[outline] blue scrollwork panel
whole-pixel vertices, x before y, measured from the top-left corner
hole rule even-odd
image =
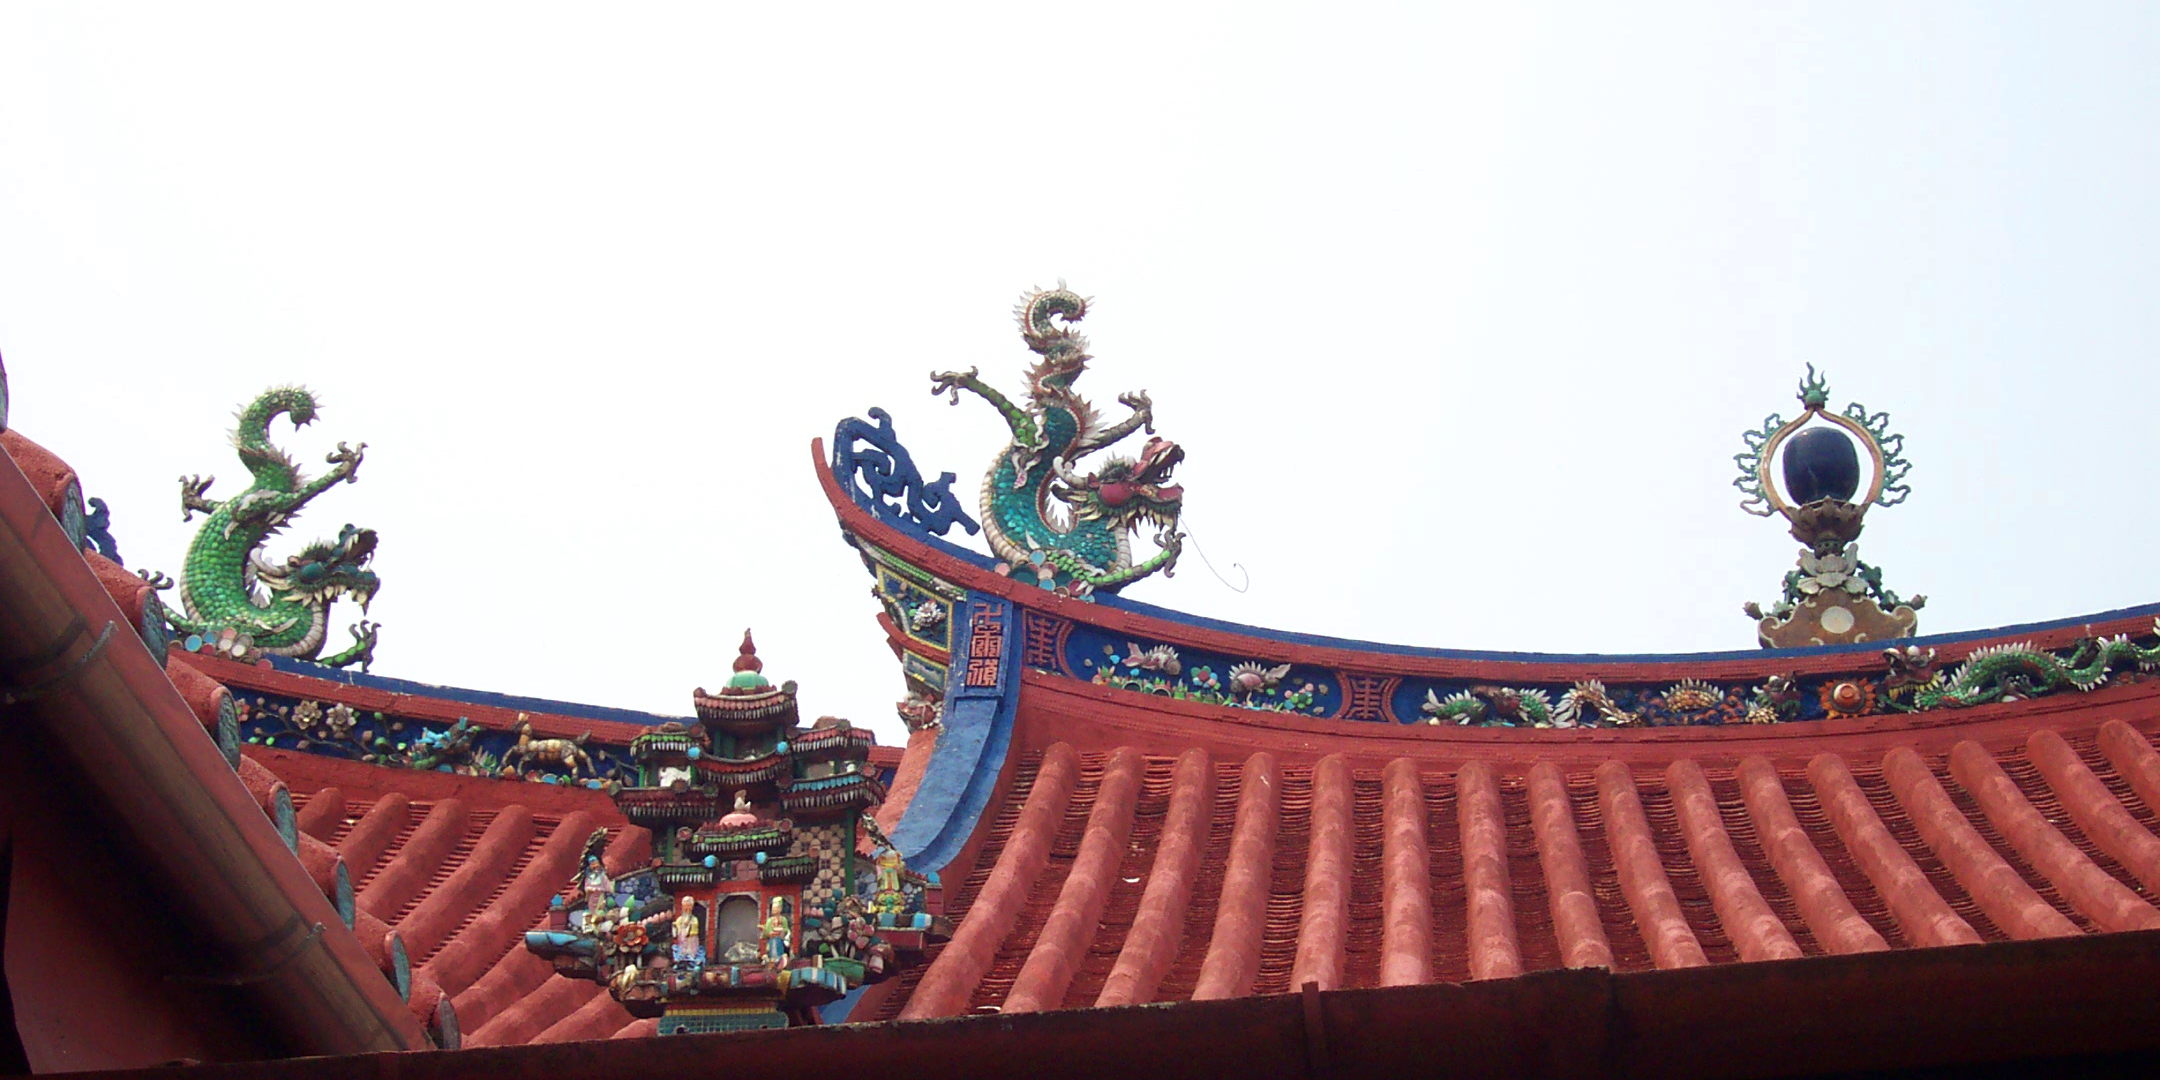
[[[952,472],[943,472],[935,482],[926,482],[895,434],[889,413],[875,406],[867,411],[875,425],[858,418],[845,418],[836,426],[833,442],[833,470],[857,502],[887,522],[911,524],[941,537],[956,523],[971,535],[979,532],[979,524],[963,511],[949,487],[956,479]]]

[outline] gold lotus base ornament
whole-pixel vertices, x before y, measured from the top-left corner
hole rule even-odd
[[[1794,648],[1856,642],[1879,641],[1914,635],[1918,617],[1911,605],[1901,603],[1888,611],[1865,595],[1854,595],[1842,591],[1820,592],[1801,600],[1786,616],[1762,616],[1758,623],[1758,639],[1765,648]]]

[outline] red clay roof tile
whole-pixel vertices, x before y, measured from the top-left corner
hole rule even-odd
[[[1005,804],[984,813],[979,851],[947,870],[958,930],[923,969],[900,975],[854,1019],[913,1018],[1287,992],[1304,980],[1347,987],[1496,977],[1569,965],[1605,965],[1624,971],[2160,927],[2149,890],[2160,887],[2160,756],[2147,739],[2160,722],[2160,684],[2140,683],[2046,710],[2004,705],[1896,730],[1892,724],[1800,744],[1812,760],[1670,740],[1623,760],[1544,756],[1539,745],[1432,749],[1384,761],[1264,750],[1224,759],[1197,748],[1174,758],[1108,738],[1067,716],[1036,729],[1049,744],[1032,750],[1024,713]]]
[[[250,747],[244,762],[263,776],[282,769],[312,791],[296,796],[307,843],[321,842],[342,856],[358,888],[359,919],[383,952],[384,933],[401,938],[409,952],[416,1010],[433,1013],[437,996],[450,1001],[467,1046],[610,1037],[633,1020],[597,983],[555,977],[550,965],[522,949],[523,932],[544,922],[550,901],[570,884],[587,838],[601,826],[613,830],[606,861],[617,873],[641,864],[650,856],[649,834],[627,823],[603,797],[565,798],[553,789],[511,781],[475,780],[448,786],[435,774],[407,773],[376,766]],[[418,799],[396,789],[415,779],[452,794]]]

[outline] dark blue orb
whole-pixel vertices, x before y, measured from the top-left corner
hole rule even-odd
[[[1825,425],[1806,427],[1792,436],[1784,444],[1782,468],[1787,496],[1793,505],[1802,506],[1826,498],[1848,503],[1859,488],[1859,454],[1850,436],[1841,429]]]

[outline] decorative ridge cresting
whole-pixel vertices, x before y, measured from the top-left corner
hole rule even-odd
[[[960,507],[949,486],[957,480],[952,472],[943,472],[935,482],[927,482],[896,435],[889,412],[877,406],[867,411],[875,426],[858,418],[843,418],[835,428],[832,467],[857,503],[887,522],[917,527],[931,535],[942,536],[957,524],[972,536],[981,527]]]
[[[1026,398],[1017,403],[981,379],[977,369],[932,373],[932,392],[949,394],[955,405],[963,388],[992,405],[1008,425],[1011,439],[986,472],[981,491],[985,536],[1003,574],[1070,597],[1087,598],[1098,591],[1110,593],[1157,572],[1171,574],[1183,545],[1177,526],[1183,491],[1169,479],[1185,452],[1176,442],[1154,436],[1152,402],[1145,391],[1120,394],[1117,400],[1132,410],[1124,419],[1105,424],[1092,404],[1071,388],[1090,362],[1087,340],[1072,326],[1085,316],[1090,302],[1063,286],[1031,292],[1016,309],[1022,339],[1040,358],[1028,369]],[[1111,455],[1083,474],[1080,461],[1142,429],[1151,436],[1134,457]],[[1129,534],[1146,524],[1155,525],[1157,552],[1136,561]]]

